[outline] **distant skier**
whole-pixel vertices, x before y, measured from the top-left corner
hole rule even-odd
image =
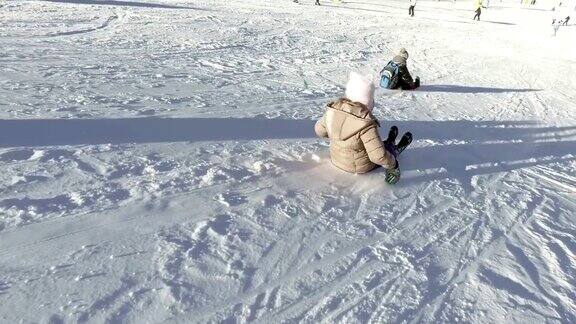
[[[474,21],[477,18],[478,21],[480,21],[481,9],[483,6],[483,1],[481,0],[476,0],[476,8],[475,13],[476,13],[473,19]]]
[[[413,17],[414,16],[414,12],[415,6],[417,2],[417,0],[410,0],[409,15]]]
[[[401,48],[396,56],[384,67],[380,73],[380,86],[384,88],[391,89],[413,90],[420,86],[420,81],[419,76],[413,79],[407,67],[407,61],[409,54],[405,48]]]
[[[558,31],[560,27],[563,23],[563,20],[558,20],[554,25],[553,23],[554,35],[555,36],[556,36]]]
[[[570,16],[567,16],[564,20],[563,25],[566,26],[567,26],[570,19]]]
[[[405,134],[398,145],[394,144],[398,131],[395,126],[391,128],[388,141],[383,143],[378,132],[379,122],[371,113],[374,103],[374,85],[371,80],[364,76],[351,72],[346,86],[345,97],[329,103],[323,117],[315,123],[315,132],[320,137],[330,139],[330,154],[332,163],[337,167],[347,172],[359,174],[368,172],[381,165],[386,171],[386,182],[393,184],[399,180],[401,174],[396,157],[410,144],[412,137],[410,133]]]

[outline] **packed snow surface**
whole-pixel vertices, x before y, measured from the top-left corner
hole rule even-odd
[[[473,21],[473,2],[418,1],[415,18],[408,17],[408,1],[353,0],[342,3],[280,0],[180,1],[53,0],[49,1],[0,1],[0,322],[181,323],[305,322],[440,323],[576,323],[576,24],[576,16],[553,36],[551,3],[522,6],[516,1],[492,1],[479,22]],[[364,175],[345,174],[330,164],[326,142],[314,137],[313,125],[329,101],[341,97],[348,72],[354,70],[375,76],[400,47],[408,48],[411,73],[421,76],[423,85],[418,91],[377,90],[374,113],[381,121],[383,135],[392,124],[413,132],[415,141],[401,156],[402,180],[395,186],[385,185],[383,169]]]

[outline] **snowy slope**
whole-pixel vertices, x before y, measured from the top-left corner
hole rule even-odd
[[[551,21],[555,14],[542,6],[521,8],[517,2],[492,2],[479,23],[472,21],[472,2],[418,1],[415,18],[407,17],[407,2],[364,0],[318,6],[307,0],[298,5],[289,0],[175,1],[54,0],[53,1],[0,1],[0,322],[181,323],[373,322],[576,323],[576,17],[554,37]],[[397,186],[386,186],[382,169],[363,176],[342,173],[330,164],[326,143],[314,137],[312,128],[327,102],[341,95],[348,71],[355,70],[375,75],[401,45],[410,51],[410,70],[424,80],[420,91],[377,91],[375,113],[385,130],[393,124],[414,133],[415,141],[399,160],[404,177]]]

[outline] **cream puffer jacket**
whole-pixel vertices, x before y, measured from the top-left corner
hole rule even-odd
[[[327,110],[321,119],[316,122],[315,127],[315,131],[318,136],[330,139],[330,152],[332,163],[339,168],[345,171],[353,173],[365,173],[371,171],[377,164],[387,169],[395,168],[396,160],[392,154],[385,150],[384,145],[378,133],[379,123],[364,104],[351,101],[345,98],[342,98],[329,104]]]

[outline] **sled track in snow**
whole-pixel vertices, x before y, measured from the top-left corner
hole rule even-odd
[[[108,27],[114,22],[119,19],[118,15],[114,14],[106,19],[106,20],[99,25],[94,27],[78,30],[69,31],[65,32],[59,32],[51,34],[46,35],[46,37],[56,37],[69,36],[83,34],[91,33],[97,31],[106,29]]]

